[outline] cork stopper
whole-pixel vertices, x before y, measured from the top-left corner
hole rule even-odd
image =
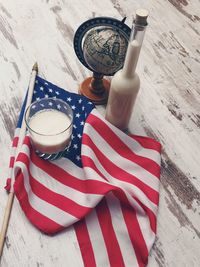
[[[146,26],[148,24],[147,21],[148,14],[149,14],[147,10],[145,9],[137,9],[136,11],[135,24],[137,25]]]

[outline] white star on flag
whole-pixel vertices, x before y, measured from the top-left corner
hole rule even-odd
[[[75,106],[75,105],[71,106],[71,107],[74,111],[76,107]]]
[[[70,96],[69,98],[68,96],[67,101],[71,102],[72,98]]]
[[[75,145],[74,143],[73,148],[78,149],[78,145],[76,143]]]
[[[80,114],[78,113],[76,113],[76,117],[79,118],[80,116]]]
[[[81,158],[78,154],[76,157],[76,158],[78,161],[82,159]]]

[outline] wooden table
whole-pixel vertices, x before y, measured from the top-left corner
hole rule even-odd
[[[141,79],[141,88],[130,124],[130,131],[137,134],[153,137],[162,143],[162,167],[157,237],[149,259],[149,267],[164,266],[187,267],[200,266],[200,163],[200,86],[199,82],[200,68],[200,8],[198,0],[151,0],[147,1],[125,0],[104,0],[98,1],[90,0],[80,1],[74,0],[62,1],[58,0],[22,1],[5,0],[0,2],[0,127],[1,131],[0,138],[0,223],[2,222],[7,196],[3,188],[7,177],[11,142],[23,97],[28,84],[29,76],[33,64],[37,59],[40,76],[70,91],[77,92],[78,85],[83,79],[91,74],[78,60],[73,49],[73,37],[76,30],[81,23],[90,18],[98,16],[110,16],[120,19],[127,15],[127,23],[130,27],[134,11],[139,7],[147,8],[150,12],[149,23],[139,61],[137,71]],[[83,266],[81,257],[76,250],[78,246],[73,229],[69,229],[65,232],[52,237],[46,236],[33,227],[25,217],[16,199],[15,200],[1,263],[2,267],[21,266]],[[99,108],[104,111],[103,107]]]

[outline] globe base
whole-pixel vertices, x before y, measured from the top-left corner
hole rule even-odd
[[[95,84],[94,81],[94,77],[89,77],[82,82],[79,87],[79,94],[83,95],[89,99],[92,102],[97,105],[104,104],[106,104],[107,103],[110,86],[110,82],[107,80],[103,78],[102,79],[101,87],[98,87],[94,88],[93,85]]]

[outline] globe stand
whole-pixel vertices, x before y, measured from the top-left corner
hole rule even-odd
[[[80,84],[79,89],[79,93],[85,96],[91,100],[94,104],[98,105],[107,103],[108,95],[109,93],[110,83],[108,80],[104,79],[102,74],[96,73],[94,71],[93,76],[86,79]]]

